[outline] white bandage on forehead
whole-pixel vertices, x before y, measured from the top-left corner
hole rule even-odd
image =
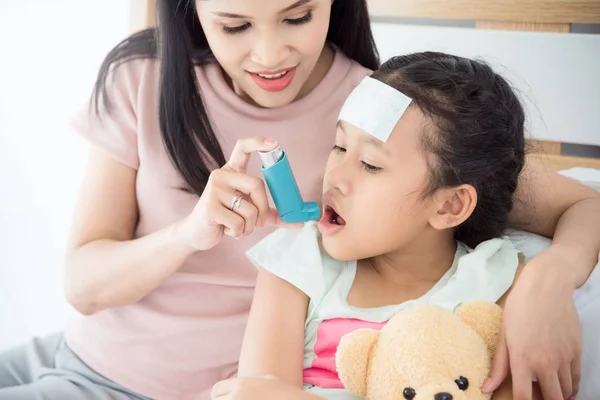
[[[370,134],[383,142],[387,141],[395,126],[413,100],[399,91],[380,81],[370,77],[365,77],[351,93],[345,102],[339,115],[339,119],[344,121]]]

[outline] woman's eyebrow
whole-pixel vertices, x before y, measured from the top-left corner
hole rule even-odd
[[[300,0],[295,3],[283,9],[280,13],[281,14],[285,13],[294,9],[302,6],[310,2],[312,0]]]
[[[236,19],[250,19],[250,17],[238,14],[237,14],[225,12],[214,11],[213,14],[220,17]],[[300,0],[278,12],[281,14],[285,13],[294,9],[302,6],[310,2],[312,0]]]

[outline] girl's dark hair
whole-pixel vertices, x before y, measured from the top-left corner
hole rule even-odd
[[[174,165],[187,183],[191,191],[199,195],[203,192],[211,171],[215,165],[223,166],[226,160],[214,131],[211,126],[199,89],[194,66],[216,62],[197,17],[194,0],[156,0],[157,27],[139,32],[127,38],[110,51],[102,64],[96,80],[92,100],[97,114],[101,103],[110,112],[110,99],[105,85],[109,74],[122,63],[138,58],[157,58],[161,61],[160,76],[159,121],[163,142]],[[366,0],[337,0],[333,2],[327,40],[335,45],[350,58],[374,71],[379,65],[379,58],[371,31]]]
[[[414,103],[430,120],[421,137],[430,165],[431,176],[425,195],[429,195],[438,189],[466,184],[474,186],[478,196],[478,202],[471,216],[456,229],[455,238],[473,247],[482,242],[501,235],[508,225],[508,215],[513,206],[513,197],[525,158],[524,111],[521,103],[505,79],[497,75],[487,63],[436,52],[424,52],[395,57],[386,62],[373,76],[398,90],[413,99]]]

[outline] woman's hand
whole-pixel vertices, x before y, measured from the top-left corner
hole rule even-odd
[[[265,376],[261,377],[242,377],[219,382],[212,388],[211,400],[257,400],[274,399],[297,400],[313,400],[320,399],[305,392],[300,388],[295,387],[282,380],[272,376]]]
[[[573,294],[576,286],[573,282],[564,279],[564,274],[559,272],[570,262],[564,251],[552,246],[531,260],[526,265],[506,301],[503,331],[493,364],[490,379],[483,388],[485,392],[493,392],[503,381],[511,371],[514,400],[531,400],[533,382],[537,382],[545,400],[565,400],[575,396],[578,390],[580,375],[581,353],[581,335],[578,316],[574,305]]]
[[[179,239],[196,250],[205,251],[217,245],[224,234],[236,238],[240,238],[253,232],[256,226],[262,227],[268,224],[273,224],[281,226],[297,227],[283,224],[275,209],[270,208],[264,181],[259,177],[247,175],[247,167],[251,154],[258,151],[269,151],[276,148],[277,144],[274,140],[261,137],[247,139],[239,140],[236,144],[229,160],[225,166],[212,172],[205,190],[191,214],[179,223],[176,231]]]

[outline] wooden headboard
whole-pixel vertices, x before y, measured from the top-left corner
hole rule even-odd
[[[488,29],[567,33],[571,31],[571,24],[579,23],[594,24],[600,23],[600,0],[368,0],[369,10],[372,17],[450,20],[474,20],[476,29]],[[550,169],[559,170],[575,167],[584,167],[600,169],[600,159],[568,156],[562,155],[562,142],[532,141],[533,154],[529,157],[541,159]]]

